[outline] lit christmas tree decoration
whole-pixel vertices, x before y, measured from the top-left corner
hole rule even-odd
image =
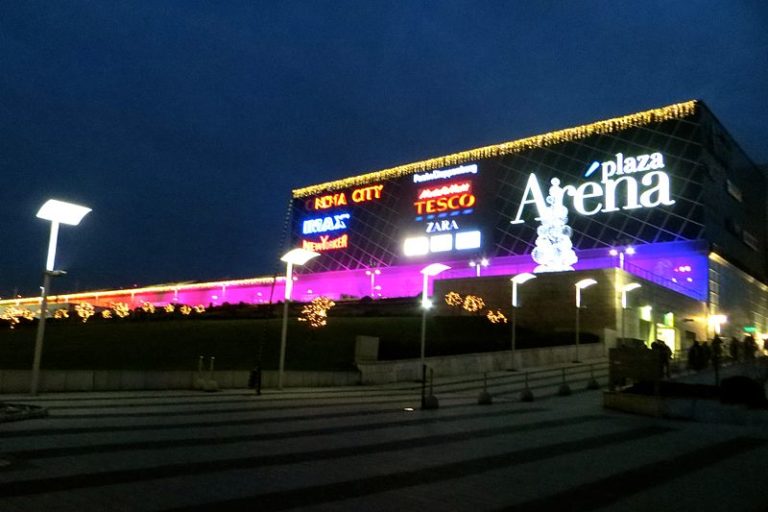
[[[532,252],[532,258],[538,265],[533,272],[537,273],[546,272],[569,271],[575,270],[572,265],[578,261],[571,242],[572,230],[567,224],[568,218],[568,210],[563,203],[564,190],[560,185],[560,179],[552,178],[546,202],[549,206],[539,215],[541,224],[537,229],[536,246]]]
[[[485,307],[485,301],[480,297],[472,295],[467,295],[464,299],[463,305],[463,309],[469,312],[477,312],[481,310]]]
[[[494,311],[489,309],[486,314],[486,318],[493,324],[503,323],[507,323],[507,319],[505,315],[499,310]]]
[[[447,305],[452,306],[459,306],[463,303],[463,299],[460,294],[452,291],[445,295],[445,301]]]
[[[10,329],[14,329],[16,325],[18,325],[22,319],[31,320],[34,318],[34,314],[29,310],[25,308],[14,306],[9,306],[4,309],[2,313],[0,313],[0,319],[7,320],[10,324]]]
[[[78,316],[81,318],[83,323],[87,322],[90,317],[94,315],[95,309],[93,305],[87,302],[81,302],[75,306],[75,310]]]
[[[130,315],[130,309],[127,303],[121,302],[117,302],[111,304],[112,309],[116,315],[120,318],[124,318]]]
[[[335,302],[325,297],[317,297],[310,303],[304,306],[301,313],[303,315],[297,319],[303,322],[307,322],[314,328],[324,327],[327,323],[327,313],[335,304]]]

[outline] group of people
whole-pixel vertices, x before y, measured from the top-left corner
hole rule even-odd
[[[697,371],[707,368],[710,364],[715,365],[719,365],[723,359],[725,342],[720,336],[715,335],[711,343],[705,341],[699,342],[696,339],[688,350],[688,368]],[[750,333],[740,341],[735,336],[730,338],[728,346],[728,355],[732,361],[747,361],[754,360],[758,355],[760,348],[754,337]],[[768,340],[764,340],[764,350],[768,350]]]

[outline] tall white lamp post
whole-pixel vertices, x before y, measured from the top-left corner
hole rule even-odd
[[[512,307],[511,316],[511,362],[510,369],[515,371],[516,332],[516,310],[519,306],[518,295],[518,286],[519,286],[532,279],[536,278],[536,275],[529,273],[521,273],[511,278],[512,287],[511,302]]]
[[[422,384],[421,403],[422,409],[426,408],[426,398],[425,394],[426,378],[425,352],[426,340],[426,319],[427,311],[431,308],[432,304],[428,297],[428,281],[429,277],[433,277],[450,268],[449,266],[439,263],[434,263],[425,267],[420,271],[423,276],[423,283],[421,303],[422,311],[421,331],[420,358],[422,373]]]
[[[575,283],[576,292],[575,296],[576,314],[576,323],[575,342],[576,356],[574,362],[580,362],[579,356],[580,336],[580,312],[581,306],[581,294],[582,290],[597,283],[596,279],[586,278]]]
[[[627,308],[627,294],[632,291],[641,287],[641,284],[637,283],[627,283],[621,287],[621,307],[622,311],[621,322],[621,337],[623,343],[625,336],[625,311]]]
[[[40,368],[42,354],[47,312],[47,296],[50,286],[50,278],[64,274],[64,271],[54,271],[55,257],[59,225],[61,224],[77,226],[84,216],[92,210],[83,206],[53,199],[49,199],[37,212],[37,217],[51,222],[51,226],[47,258],[43,278],[43,284],[41,292],[40,314],[35,344],[30,394],[36,395],[38,391]]]
[[[293,284],[293,265],[303,265],[320,254],[306,249],[298,248],[287,252],[281,257],[281,261],[285,262],[287,266],[286,270],[283,314],[281,336],[278,377],[278,389],[283,390],[283,381],[287,336],[288,310],[292,292]]]

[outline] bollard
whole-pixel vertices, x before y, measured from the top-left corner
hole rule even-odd
[[[525,385],[524,390],[520,394],[520,400],[523,402],[530,402],[534,401],[534,396],[532,392],[529,387],[528,380],[528,372],[525,372],[525,381],[524,379]]]
[[[430,376],[429,393],[426,397],[423,404],[423,409],[435,409],[439,408],[439,403],[438,398],[434,396],[433,391],[433,382],[434,370],[430,367]]]
[[[208,379],[204,379],[204,385],[203,390],[207,392],[214,392],[219,390],[217,383],[213,378],[213,372],[214,368],[215,356],[211,356],[209,362]]]
[[[558,395],[561,396],[567,396],[571,394],[571,390],[568,384],[566,383],[565,378],[565,367],[563,367],[562,370],[562,383],[559,388],[558,391]]]
[[[597,380],[595,379],[594,374],[594,368],[592,364],[590,364],[590,379],[587,384],[586,389],[589,390],[596,390],[600,389],[600,386]]]
[[[478,397],[478,405],[488,405],[492,404],[492,396],[488,393],[487,388],[487,372],[484,372],[484,382],[483,389]]]
[[[198,359],[197,369],[197,373],[194,378],[193,387],[195,389],[203,389],[204,387],[203,370],[204,356],[200,355]]]

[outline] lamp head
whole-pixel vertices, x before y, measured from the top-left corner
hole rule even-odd
[[[583,289],[593,285],[597,283],[598,282],[594,279],[590,278],[586,278],[579,281],[575,283],[575,287],[578,289]]]
[[[301,248],[297,248],[291,250],[286,253],[280,258],[282,262],[289,263],[295,265],[304,265],[310,260],[320,255],[321,254],[305,249]]]
[[[532,279],[536,278],[536,275],[535,275],[531,273],[520,273],[522,274],[518,274],[511,278],[512,282],[519,285],[524,283]]]
[[[433,263],[423,268],[420,272],[426,276],[431,277],[437,275],[442,272],[451,268],[450,266],[440,263]]]
[[[84,216],[93,210],[89,208],[75,204],[53,199],[49,199],[37,212],[37,217],[48,221],[75,226],[79,224]]]

